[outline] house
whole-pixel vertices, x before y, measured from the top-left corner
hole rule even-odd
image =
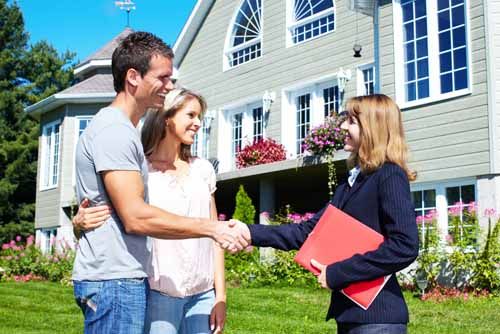
[[[174,62],[179,83],[204,95],[210,108],[192,150],[198,155],[212,160],[218,169],[217,204],[220,212],[232,215],[237,187],[243,183],[259,210],[272,212],[289,203],[297,211],[316,211],[328,200],[326,165],[320,161],[304,155],[299,145],[311,127],[321,123],[328,111],[341,109],[344,101],[351,96],[381,92],[394,98],[401,108],[411,153],[411,167],[418,172],[418,178],[411,186],[417,214],[421,215],[435,209],[438,214],[438,225],[445,232],[448,227],[447,211],[458,202],[478,202],[480,213],[486,208],[500,208],[500,150],[497,129],[500,124],[499,104],[500,65],[500,15],[496,9],[499,1],[483,0],[378,0],[198,0],[174,47]],[[52,229],[63,230],[69,221],[65,211],[74,197],[72,184],[74,147],[81,115],[92,115],[105,100],[94,101],[89,96],[84,104],[64,97],[77,88],[82,96],[81,86],[101,73],[102,60],[92,58],[75,69],[84,81],[27,109],[40,117],[41,125],[36,224],[37,232],[42,236]],[[255,138],[271,137],[286,146],[288,160],[242,169],[235,169],[234,153]],[[336,155],[338,176],[345,175],[344,152]],[[111,99],[112,94],[106,89],[98,92]]]

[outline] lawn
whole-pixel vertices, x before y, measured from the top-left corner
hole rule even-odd
[[[231,288],[228,292],[228,321],[225,333],[229,334],[262,333],[335,333],[334,320],[327,323],[324,320],[329,298],[328,292],[320,290],[291,288],[255,288],[251,289]],[[82,315],[73,300],[72,289],[55,283],[9,283],[0,283],[0,334],[55,333],[82,333]],[[500,298],[475,298],[467,301],[455,300],[440,303],[430,302],[423,302],[413,297],[411,293],[405,293],[411,313],[410,333],[462,333],[500,333]]]

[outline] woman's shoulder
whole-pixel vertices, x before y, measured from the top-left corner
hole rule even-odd
[[[208,160],[202,158],[196,157],[192,157],[194,158],[191,158],[190,164],[192,168],[198,170],[203,173],[209,173],[213,172],[215,173],[214,169],[212,165]]]
[[[377,176],[381,179],[384,180],[388,178],[389,177],[400,176],[404,176],[404,178],[407,178],[407,174],[405,170],[399,165],[395,163],[391,162],[385,162],[376,172]]]

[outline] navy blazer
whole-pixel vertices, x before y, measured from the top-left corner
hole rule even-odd
[[[326,269],[327,284],[332,290],[331,302],[326,320],[333,318],[342,323],[407,323],[409,319],[407,307],[395,275],[390,278],[370,307],[365,311],[338,291],[354,282],[369,280],[394,273],[406,267],[414,261],[418,254],[418,235],[414,207],[411,196],[408,178],[404,170],[398,164],[386,163],[372,174],[359,174],[351,189],[347,183],[339,185],[330,203],[376,231],[384,235],[385,239],[378,249],[362,255],[356,255],[343,261],[328,265]],[[288,250],[300,248],[316,224],[326,208],[326,206],[311,219],[300,224],[290,224],[277,226],[249,225],[253,245]]]

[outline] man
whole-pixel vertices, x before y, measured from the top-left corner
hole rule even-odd
[[[148,108],[162,108],[166,93],[174,87],[171,80],[173,51],[160,39],[150,33],[135,32],[123,39],[112,55],[112,70],[115,90],[117,94],[111,105],[100,110],[80,138],[76,151],[77,196],[80,203],[85,198],[91,206],[107,203],[114,208],[104,225],[80,234],[73,272],[75,297],[85,316],[85,333],[143,333],[147,286],[145,264],[149,256],[146,244],[146,236],[161,238],[211,237],[223,247],[232,251],[240,250],[248,245],[241,228],[229,223],[182,217],[164,211],[147,204],[147,165],[139,135],[135,127]]]

